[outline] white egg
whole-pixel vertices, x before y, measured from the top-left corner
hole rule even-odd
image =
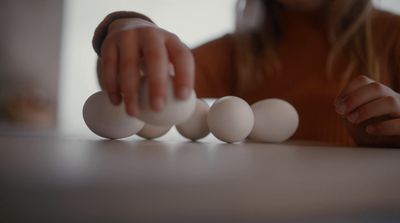
[[[196,103],[196,95],[194,91],[192,91],[189,98],[185,100],[180,100],[175,97],[172,78],[168,78],[167,86],[166,105],[161,111],[157,112],[152,110],[149,98],[149,92],[148,81],[144,78],[141,82],[139,97],[140,108],[141,110],[140,115],[138,115],[138,118],[146,123],[161,126],[171,126],[182,123],[188,119],[194,111]]]
[[[176,126],[177,131],[184,137],[195,141],[205,137],[210,133],[207,122],[207,117],[209,110],[209,106],[204,100],[198,99],[197,100],[195,110],[188,120]]]
[[[258,102],[252,105],[252,110],[253,108],[255,122],[254,127],[249,137],[254,140],[264,142],[279,143],[284,141],[290,138],[296,131],[298,127],[299,123],[299,117],[297,112],[295,108],[289,103],[283,100],[279,99],[267,99]]]
[[[146,123],[144,126],[137,134],[139,136],[146,139],[153,139],[161,137],[169,132],[169,130],[173,127],[171,126],[159,126],[153,125]]]
[[[229,97],[224,97],[216,101],[210,108],[207,120],[209,128],[212,134],[217,138],[221,140],[226,142],[231,143],[242,141],[249,135],[253,127],[254,123],[254,117],[253,112],[251,108],[247,102],[240,98],[231,96],[227,96]]]
[[[125,108],[123,104],[117,106],[113,106],[105,92],[97,92],[88,98],[84,105],[83,110],[83,117],[86,124],[90,130],[99,136],[104,138],[115,139],[119,139],[131,136],[135,134],[141,130],[144,125],[142,121],[127,115]]]

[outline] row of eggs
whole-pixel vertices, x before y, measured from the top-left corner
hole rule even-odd
[[[286,101],[278,99],[266,99],[256,103],[251,106],[245,101],[239,97],[229,96],[218,99],[210,106],[203,100],[197,99],[194,90],[188,99],[184,101],[176,99],[173,92],[172,83],[169,83],[166,99],[166,106],[161,112],[156,112],[151,109],[146,88],[141,89],[141,95],[139,103],[141,108],[141,114],[136,118],[128,116],[125,110],[124,104],[117,106],[111,104],[106,93],[101,91],[96,93],[89,97],[84,106],[83,111],[83,116],[86,124],[92,132],[102,137],[112,139],[119,139],[131,136],[135,134],[147,139],[151,139],[160,137],[165,134],[175,125],[179,133],[186,138],[193,140],[198,140],[207,136],[210,132],[217,138],[225,142],[232,143],[242,141],[248,137],[255,141],[276,143],[285,141],[291,137],[297,129],[299,122],[299,117],[294,107]]]

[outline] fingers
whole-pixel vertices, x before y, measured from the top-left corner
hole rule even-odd
[[[190,95],[194,85],[194,60],[191,52],[175,35],[171,35],[166,41],[166,45],[170,61],[171,61],[175,70],[174,83],[174,88],[175,96],[179,99],[183,100],[187,99]]]
[[[397,98],[392,96],[386,96],[366,104],[360,107],[348,115],[347,118],[349,121],[355,124],[358,124],[372,118],[378,117],[386,115],[390,115],[392,117],[396,118],[400,117],[400,108],[399,103]]]
[[[352,80],[345,86],[337,97],[335,101],[335,105],[338,106],[338,104],[346,100],[348,94],[349,94],[359,88],[366,85],[371,83],[374,82],[374,81],[365,76],[358,76]]]
[[[165,47],[165,42],[163,38],[157,33],[155,29],[144,29],[143,32],[146,32],[145,39],[141,39],[142,46],[142,50],[145,63],[145,72],[148,79],[151,102],[151,106],[153,110],[158,111],[162,110],[165,105],[166,101],[166,88],[168,75],[168,56],[167,51]]]
[[[100,73],[100,80],[101,84],[104,88],[104,89],[108,94],[111,101],[115,106],[121,103],[121,96],[117,80],[117,74],[118,70],[117,66],[118,62],[118,52],[117,47],[111,39],[107,37],[102,46],[101,52]]]
[[[352,112],[359,107],[363,105],[379,98],[384,97],[391,94],[391,89],[377,82],[374,82],[367,84],[358,88],[350,93],[346,94],[346,96],[342,101],[337,103],[336,108],[337,112],[342,115],[348,114]]]
[[[366,130],[369,134],[378,135],[382,135],[391,136],[400,135],[400,119],[392,119],[387,121],[386,121],[378,123],[378,124],[371,125],[366,128]]]
[[[346,115],[348,121],[357,124],[371,120],[374,118],[387,117],[394,118],[389,120],[372,124],[366,127],[366,131],[371,134],[382,135],[400,135],[400,98],[399,94],[383,84],[376,82],[364,76],[360,76],[349,82],[349,83],[341,92],[335,101],[336,111],[342,115]]]
[[[119,61],[119,83],[126,107],[127,115],[135,116],[139,116],[138,94],[138,90],[140,78],[139,66],[139,48],[134,36],[128,31],[125,35],[121,36],[119,43],[119,54],[120,52]]]
[[[169,77],[168,72],[169,61],[170,59],[175,69],[176,74],[174,78],[175,93],[178,98],[185,99],[189,97],[194,84],[194,63],[192,55],[190,51],[175,35],[153,26],[144,26],[129,30],[114,32],[107,37],[103,44],[100,71],[101,84],[109,95],[111,102],[116,105],[120,103],[123,99],[126,106],[127,114],[134,116],[139,115],[138,96],[140,79],[143,73],[147,78],[149,85],[149,93],[150,103],[153,110],[158,111],[162,110],[166,103],[167,82]]]

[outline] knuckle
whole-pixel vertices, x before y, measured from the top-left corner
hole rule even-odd
[[[359,75],[361,76],[357,76],[355,79],[355,81],[359,83],[364,84],[369,82],[369,78],[363,75]]]
[[[157,35],[158,31],[158,28],[157,28],[153,26],[148,26],[144,27],[138,28],[138,30],[142,36],[143,35],[147,36],[150,35]]]
[[[370,83],[369,85],[373,91],[380,93],[383,93],[384,91],[384,86],[381,84],[377,82],[372,82],[374,83]]]
[[[179,37],[175,34],[170,32],[166,32],[166,35],[169,40],[173,42],[181,43],[181,41]]]
[[[386,96],[385,99],[386,102],[389,109],[390,108],[391,110],[390,115],[398,117],[399,115],[400,117],[400,105],[398,100],[399,99],[394,96],[390,95],[392,96]]]
[[[190,58],[190,54],[187,48],[183,46],[178,46],[180,47],[177,47],[174,51],[175,56],[179,58]]]
[[[135,36],[134,30],[123,30],[125,31],[120,31],[118,34],[118,41],[120,44],[124,44],[132,42],[134,40],[134,36]]]

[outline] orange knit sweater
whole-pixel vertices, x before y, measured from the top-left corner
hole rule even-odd
[[[297,109],[300,119],[299,127],[293,138],[301,140],[319,141],[342,145],[355,145],[347,129],[343,118],[335,112],[334,100],[343,86],[340,82],[334,79],[327,78],[326,71],[327,58],[330,50],[330,45],[327,39],[322,36],[318,24],[309,26],[298,20],[296,15],[288,20],[286,32],[281,42],[277,48],[277,55],[282,67],[277,74],[269,75],[264,82],[260,83],[255,82],[253,87],[243,94],[235,90],[235,55],[233,37],[229,35],[205,44],[193,50],[197,66],[196,77],[196,90],[201,97],[220,97],[226,95],[236,95],[252,103],[265,98],[280,98],[288,101]],[[398,91],[398,83],[400,60],[400,17],[395,15],[380,11],[376,11],[373,16],[374,38],[376,49],[382,68],[383,82]],[[353,75],[367,75],[361,67],[355,71]],[[397,66],[389,65],[388,60],[396,60]]]
[[[199,97],[220,97],[228,95],[235,95],[243,98],[251,104],[259,100],[267,98],[279,98],[289,101],[297,109],[300,119],[299,128],[293,138],[303,140],[318,141],[341,145],[355,145],[346,127],[346,121],[335,112],[333,102],[342,87],[339,81],[327,78],[326,73],[327,58],[330,48],[328,41],[322,36],[318,26],[309,26],[296,21],[295,17],[287,22],[289,27],[276,51],[282,67],[277,74],[269,77],[262,83],[257,83],[243,95],[235,91],[235,53],[232,35],[228,35],[205,44],[193,50],[196,64],[196,90]],[[396,90],[399,90],[400,60],[400,17],[386,12],[375,10],[373,17],[373,34],[376,52],[379,57],[383,77],[382,82]],[[108,17],[98,28],[94,40],[95,49],[98,53],[101,40],[104,36],[105,29],[112,20],[124,15],[121,17],[136,17],[138,13],[117,12]],[[361,68],[354,72],[354,76],[364,74]]]

